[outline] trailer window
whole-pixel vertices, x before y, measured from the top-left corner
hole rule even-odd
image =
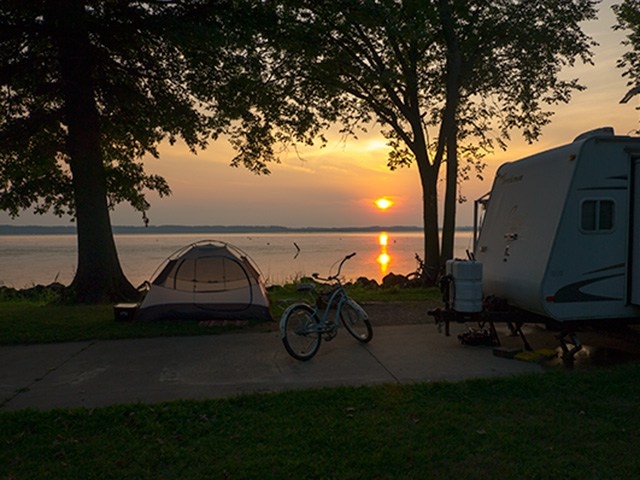
[[[605,232],[613,230],[614,226],[614,221],[615,205],[613,200],[602,200],[586,200],[581,203],[581,229],[586,232]]]

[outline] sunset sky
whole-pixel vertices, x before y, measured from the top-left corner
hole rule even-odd
[[[422,193],[416,166],[390,172],[386,166],[388,149],[376,126],[372,126],[368,135],[341,141],[338,135],[329,135],[329,144],[324,148],[305,148],[282,157],[282,163],[272,165],[270,176],[257,176],[242,168],[228,167],[233,152],[226,142],[218,141],[194,157],[183,146],[161,147],[161,159],[150,159],[145,165],[148,172],[160,174],[168,180],[173,192],[169,198],[158,199],[155,195],[149,195],[152,206],[148,214],[151,225],[181,224],[186,225],[281,225],[294,227],[315,226],[422,225]],[[494,172],[501,163],[570,142],[580,133],[602,126],[613,126],[617,134],[628,134],[639,127],[639,96],[626,105],[618,103],[628,88],[620,70],[614,66],[624,50],[620,44],[625,33],[612,31],[615,20],[610,8],[614,1],[605,1],[600,5],[600,20],[585,25],[585,30],[601,45],[594,49],[594,66],[579,66],[565,72],[567,78],[577,77],[588,87],[586,91],[575,94],[571,103],[555,108],[556,114],[538,142],[528,146],[515,131],[506,152],[499,151],[486,159],[488,164],[482,182],[475,180],[465,183],[461,192],[470,201],[459,206],[458,225],[472,224],[473,200],[490,190]],[[11,220],[5,213],[0,213],[0,224],[29,225],[69,224],[69,220],[48,216],[37,216],[25,211],[17,220]],[[120,206],[112,215],[113,225],[143,225],[141,216],[128,206]],[[394,203],[385,210],[377,208],[373,201],[383,196]]]

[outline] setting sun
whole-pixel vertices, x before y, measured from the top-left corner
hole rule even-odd
[[[387,198],[385,196],[374,201],[375,205],[381,210],[385,210],[392,206],[393,202]]]

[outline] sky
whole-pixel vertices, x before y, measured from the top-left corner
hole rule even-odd
[[[160,199],[154,194],[147,195],[152,207],[147,214],[151,225],[277,225],[293,227],[322,227],[422,225],[422,193],[417,166],[391,171],[386,167],[388,150],[377,126],[372,125],[368,134],[345,140],[329,131],[329,143],[324,148],[312,147],[282,155],[281,163],[271,165],[271,175],[255,175],[242,167],[232,168],[228,164],[235,153],[224,139],[211,144],[194,157],[183,145],[161,145],[159,159],[145,159],[146,172],[163,175],[172,189],[172,196]],[[616,21],[610,7],[615,1],[608,0],[601,3],[599,19],[584,25],[584,30],[600,45],[594,48],[594,65],[579,65],[562,73],[568,78],[578,77],[588,89],[574,94],[571,103],[554,107],[555,114],[537,142],[529,145],[515,131],[506,151],[498,151],[487,157],[483,181],[473,179],[463,183],[460,193],[469,200],[458,206],[457,222],[460,227],[473,223],[473,200],[490,191],[494,174],[500,164],[567,143],[583,132],[604,126],[612,126],[616,133],[626,135],[640,127],[640,95],[627,104],[618,103],[628,89],[616,62],[624,51],[624,33],[611,30]],[[27,210],[15,220],[0,212],[0,224],[25,225],[62,225],[70,223],[68,218],[61,219],[51,215],[36,215]],[[117,206],[111,217],[113,225],[143,225],[142,216],[128,205]],[[374,200],[387,197],[393,204],[385,210],[375,207]]]

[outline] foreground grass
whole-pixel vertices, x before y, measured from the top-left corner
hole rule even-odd
[[[100,339],[116,339],[167,336],[213,334],[239,327],[212,327],[192,321],[143,323],[139,322],[115,322],[113,307],[108,305],[80,305],[74,306],[45,304],[32,301],[13,301],[9,302],[0,302],[0,344],[27,344],[61,342]]]
[[[26,411],[0,414],[0,478],[116,478],[120,479],[139,478],[330,478],[351,479],[430,478],[517,479],[580,478],[634,478],[640,468],[640,366],[627,366],[609,370],[573,372],[560,371],[508,379],[365,388],[350,388],[245,396],[226,400],[112,407],[94,410]]]
[[[58,305],[46,300],[0,299],[0,344],[26,344],[103,339],[113,339],[186,335],[206,335],[219,333],[239,328],[231,326],[214,326],[186,320],[178,322],[174,321],[145,323],[131,322],[115,322],[114,318],[113,307],[109,305],[92,306],[88,305]],[[351,293],[358,301],[394,301],[421,300],[438,297],[439,293],[436,289],[377,289],[355,288]],[[277,320],[289,300],[300,299],[301,294],[296,291],[295,284],[273,289],[269,294],[272,305],[272,317]]]

